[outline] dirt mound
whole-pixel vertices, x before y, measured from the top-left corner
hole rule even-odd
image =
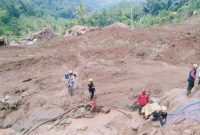
[[[125,24],[120,22],[116,22],[116,23],[110,25],[103,28],[106,29],[119,28],[129,28],[128,25]]]
[[[23,41],[24,42],[29,45],[31,45],[37,42],[47,41],[55,37],[55,34],[51,28],[46,28],[38,32],[33,34]]]
[[[84,34],[90,30],[90,28],[86,27],[87,26],[76,25],[74,26],[68,30],[66,31],[65,36],[78,36]]]

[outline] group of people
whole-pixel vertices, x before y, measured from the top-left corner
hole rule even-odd
[[[156,103],[151,102],[150,99],[148,92],[144,89],[139,95],[138,93],[137,100],[137,106],[139,114],[145,118],[146,120],[147,118],[147,122],[152,121],[154,121],[159,120],[160,122],[160,126],[162,126],[166,123],[167,117],[167,107],[165,106],[161,106]]]
[[[65,76],[66,81],[67,79],[67,85],[70,95],[73,96],[74,86],[75,80],[77,76],[77,74],[75,72],[71,71],[69,71]],[[90,100],[93,100],[94,98],[94,94],[96,89],[95,88],[94,83],[92,78],[89,78],[88,89],[90,96]]]
[[[167,107],[165,106],[161,106],[156,103],[154,103],[151,101],[150,100],[149,94],[145,88],[142,92],[138,94],[137,99],[137,108],[140,115],[147,119],[147,122],[159,120],[160,124],[160,126],[162,126],[166,123],[167,119]],[[198,85],[200,85],[200,65],[199,68],[197,64],[193,64],[193,67],[189,74],[188,81],[187,95],[189,95],[190,94],[195,83],[195,79],[198,78]],[[75,80],[77,76],[75,72],[71,71],[69,71],[69,72],[65,77],[67,80],[67,87],[72,97],[73,95],[73,89]],[[90,99],[92,102],[94,98],[95,88],[94,83],[92,78],[89,78],[88,89],[88,90],[90,94]]]
[[[197,77],[198,79],[198,85],[200,85],[200,66],[196,65],[198,64],[193,64],[193,67],[189,73],[188,81],[187,96],[190,94],[195,84],[195,81]]]

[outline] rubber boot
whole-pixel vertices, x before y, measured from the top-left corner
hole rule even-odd
[[[188,97],[190,93],[191,95],[191,90],[187,90],[187,95]]]

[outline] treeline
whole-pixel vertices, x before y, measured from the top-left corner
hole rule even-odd
[[[93,26],[98,26],[103,27],[111,24],[117,22],[122,22],[134,27],[146,27],[154,25],[158,25],[167,23],[171,23],[180,21],[193,11],[200,9],[200,0],[146,0],[146,2],[141,4],[135,4],[131,2],[122,2],[115,6],[108,9],[94,10],[90,8],[87,4],[81,3],[81,0],[42,0],[0,0],[0,36],[7,36],[22,37],[32,32],[40,30],[42,28],[49,26],[59,34],[64,34],[65,30],[74,25],[77,24]]]
[[[164,24],[169,23],[178,22],[185,18],[194,11],[199,10],[200,8],[200,0],[147,0],[146,3],[140,4],[141,5],[136,5],[130,2],[123,2],[116,6],[110,9],[104,10],[99,11],[92,14],[88,13],[89,14],[82,17],[83,18],[84,18],[82,22],[87,25],[88,24],[94,26],[105,26],[111,24],[115,22],[122,22],[134,27],[148,27],[148,26]],[[79,24],[81,22],[80,18],[79,20]]]

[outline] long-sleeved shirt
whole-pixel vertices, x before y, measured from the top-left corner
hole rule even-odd
[[[196,70],[194,69],[192,69],[189,74],[189,76],[188,80],[195,80],[196,74]]]
[[[94,84],[93,83],[89,83],[88,85],[88,89],[90,92],[94,92],[95,90]]]
[[[196,73],[196,77],[200,77],[200,65],[197,69]]]
[[[143,106],[147,104],[148,102],[149,104],[149,95],[145,94],[142,94],[142,93],[138,95],[137,100],[138,104]]]

